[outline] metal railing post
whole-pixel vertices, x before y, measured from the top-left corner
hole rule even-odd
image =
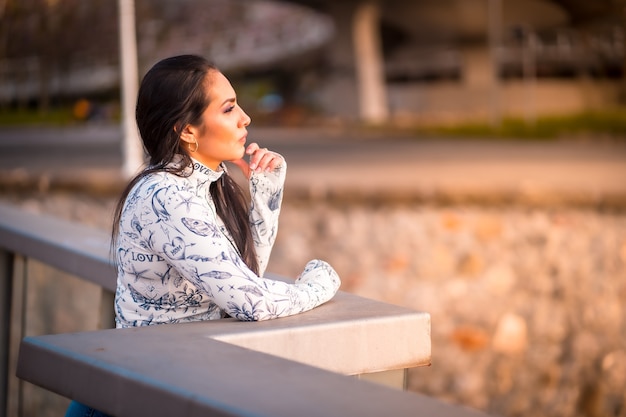
[[[101,289],[100,303],[100,307],[98,325],[99,329],[107,329],[116,327],[115,320],[115,316],[114,303],[115,293],[104,288]]]
[[[7,416],[9,368],[10,350],[11,316],[13,276],[13,268],[14,254],[8,251],[0,250],[0,345],[0,409],[3,416]]]

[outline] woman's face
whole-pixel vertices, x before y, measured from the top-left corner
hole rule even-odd
[[[190,132],[194,135],[190,142],[187,136],[181,136],[188,144],[188,149],[195,150],[194,138],[198,142],[197,151],[191,153],[191,156],[215,171],[221,162],[234,160],[242,158],[244,154],[247,135],[247,127],[250,123],[251,119],[237,103],[235,91],[226,77],[218,71],[212,71],[207,75],[207,79],[204,85],[207,86],[210,103],[204,112],[199,126],[188,126],[185,132]]]

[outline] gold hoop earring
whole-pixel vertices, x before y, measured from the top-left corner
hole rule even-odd
[[[190,143],[188,143],[189,152],[194,153],[198,150],[199,145],[196,139],[195,138],[193,144],[195,144],[195,148],[193,150],[192,148],[192,144]]]

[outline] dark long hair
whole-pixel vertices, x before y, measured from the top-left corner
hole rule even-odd
[[[136,120],[145,150],[149,156],[149,166],[132,179],[123,192],[116,206],[112,230],[112,246],[118,240],[120,220],[125,201],[131,190],[142,178],[157,172],[166,172],[180,176],[188,176],[190,172],[189,167],[193,165],[188,149],[182,144],[180,133],[185,126],[190,125],[201,127],[203,111],[210,105],[207,91],[210,87],[210,74],[220,71],[204,58],[194,55],[182,55],[164,59],[157,63],[146,73],[139,87],[136,109]],[[258,274],[259,268],[249,223],[247,202],[244,194],[239,185],[225,172],[220,179],[210,185],[210,194],[214,201],[217,213],[230,233],[244,262],[253,271]],[[183,161],[178,164],[169,164],[181,156]]]

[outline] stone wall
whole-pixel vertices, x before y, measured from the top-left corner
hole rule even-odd
[[[347,204],[325,201],[286,201],[283,207],[280,228],[269,271],[295,277],[310,258],[321,258],[332,264],[343,278],[342,290],[431,313],[432,317],[433,366],[410,370],[410,389],[448,401],[482,409],[496,416],[626,416],[626,211],[591,208],[458,205],[442,206],[429,205]],[[35,212],[43,212],[108,229],[113,205],[111,199],[57,193],[1,197]]]
[[[368,297],[429,312],[432,316],[433,361],[431,368],[411,370],[410,389],[446,400],[482,409],[496,416],[626,416],[626,213],[590,209],[458,206],[438,207],[425,205],[409,206],[346,207],[323,204],[286,206],[270,270],[293,276],[309,257],[318,257],[329,261],[342,276],[344,290]]]

